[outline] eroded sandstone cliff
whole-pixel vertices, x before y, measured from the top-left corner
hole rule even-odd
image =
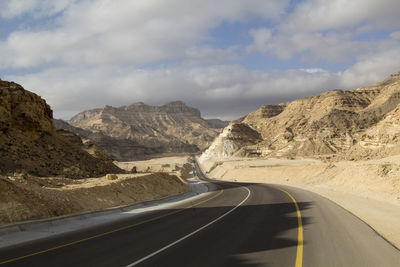
[[[0,81],[0,174],[26,173],[38,176],[54,176],[59,175],[73,178],[77,178],[103,175],[110,172],[121,172],[122,170],[115,166],[110,158],[103,154],[92,144],[83,144],[81,140],[77,135],[63,131],[56,131],[52,123],[52,111],[49,105],[41,98],[35,94],[26,90],[16,83],[4,81]]]
[[[222,133],[202,156],[203,159],[236,156],[284,157],[319,157],[330,159],[338,156],[348,159],[355,159],[375,157],[383,153],[388,154],[397,152],[399,128],[398,124],[400,97],[400,74],[395,74],[375,85],[354,90],[336,90],[315,96],[299,99],[291,102],[278,105],[266,105],[239,120],[234,122]],[[239,125],[250,128],[260,135],[260,139],[256,142],[244,143],[240,138],[232,139],[233,131]],[[246,140],[246,132],[241,138]]]
[[[132,105],[115,108],[116,107],[107,106],[103,108],[84,111],[73,117],[68,123],[72,125],[75,129],[69,128],[84,138],[91,140],[105,151],[108,155],[117,160],[124,161],[143,159],[157,155],[163,154],[186,153],[194,153],[202,150],[208,147],[215,138],[228,123],[218,120],[206,120],[202,118],[199,110],[188,106],[180,101],[175,101],[162,106],[150,106],[140,102]],[[68,125],[63,127],[61,124],[57,127],[68,129]]]

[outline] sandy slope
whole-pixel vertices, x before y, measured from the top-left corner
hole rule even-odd
[[[334,163],[326,163],[316,160],[294,160],[272,159],[265,160],[261,159],[255,160],[240,158],[219,162],[206,161],[202,163],[203,170],[209,171],[209,176],[225,180],[285,184],[300,187],[315,192],[328,198],[339,204],[365,221],[388,240],[400,248],[400,201],[400,155],[377,160],[361,161],[357,162],[345,161]]]
[[[184,157],[168,157],[156,158],[148,160],[137,161],[123,162],[116,162],[117,166],[128,171],[132,170],[132,167],[136,166],[137,172],[173,172],[179,170],[184,164],[188,163],[189,157],[182,156]]]
[[[46,178],[40,177],[24,176],[4,177],[0,176],[0,191],[5,193],[0,195],[0,224],[26,220],[38,219],[102,209],[134,203],[149,200],[157,199],[172,195],[188,192],[189,188],[184,180],[180,176],[182,170],[178,168],[173,172],[164,168],[164,173],[158,172],[162,169],[146,168],[145,163],[141,163],[143,168],[151,170],[151,172],[131,174],[117,174],[118,179],[110,180],[105,176],[98,178],[76,179],[72,179],[57,177],[50,177]],[[187,157],[174,159],[176,162],[180,162],[182,166],[187,162]],[[133,163],[124,163],[125,166],[139,164]],[[164,161],[159,158],[158,162]],[[171,162],[170,158],[166,161]]]

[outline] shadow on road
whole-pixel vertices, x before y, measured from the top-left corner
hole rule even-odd
[[[201,232],[194,236],[191,241],[181,243],[176,250],[166,253],[159,259],[165,262],[169,262],[172,264],[167,266],[294,266],[298,241],[297,239],[298,219],[295,213],[296,211],[293,203],[281,203],[277,204],[245,205],[238,208],[234,211],[234,215],[230,216],[213,226],[207,231]],[[194,210],[200,217],[202,213],[224,213],[233,207],[215,207],[206,209],[200,208]],[[312,204],[308,202],[298,203],[300,210],[304,210],[310,208]],[[143,266],[151,266],[158,263],[156,258],[155,261],[150,261]],[[303,225],[309,224],[310,218],[302,218]],[[179,251],[184,253],[177,253]]]
[[[50,262],[55,266],[124,266],[157,250],[170,244],[180,238],[189,234],[219,217],[234,208],[235,204],[229,204],[226,198],[217,198],[203,205],[188,209],[170,209],[159,212],[133,218],[128,216],[116,222],[95,226],[91,228],[40,240],[0,251],[1,257],[0,261],[11,258],[32,253],[101,234],[110,231],[114,232],[51,251],[16,261],[4,266],[45,266]],[[297,236],[298,220],[293,202],[286,198],[277,199],[271,203],[263,194],[254,194],[253,197],[224,218],[140,264],[139,266],[279,266],[294,266],[298,241]],[[223,183],[219,185],[224,188],[226,196],[238,194],[244,194],[244,189],[238,190],[239,184]],[[297,204],[301,210],[309,209],[313,203],[307,202],[301,202]],[[250,188],[260,188],[258,184],[242,184]],[[309,218],[302,217],[303,225],[309,224]],[[147,220],[146,224],[138,224],[138,222]],[[230,203],[239,203],[236,199]],[[160,219],[152,220],[157,215]],[[282,192],[276,194],[283,196]]]

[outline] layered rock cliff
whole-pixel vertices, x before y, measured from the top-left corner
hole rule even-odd
[[[26,90],[16,83],[4,81],[0,81],[0,174],[26,173],[38,176],[54,176],[59,175],[68,177],[77,178],[103,175],[110,172],[122,172],[122,170],[115,166],[110,158],[103,154],[92,144],[83,144],[80,138],[76,135],[69,132],[61,131],[56,131],[52,123],[52,111],[49,105],[41,98],[35,94]]]
[[[379,122],[362,133],[357,144],[351,147],[342,157],[346,159],[351,159],[351,160],[360,158],[365,159],[371,159],[400,154],[400,103],[395,109],[385,115]]]
[[[398,126],[397,122],[398,116],[398,104],[400,104],[400,74],[395,74],[375,85],[354,90],[336,90],[315,96],[300,99],[287,103],[276,105],[266,105],[237,121],[231,123],[202,156],[202,159],[235,156],[282,157],[312,157],[316,156],[329,159],[338,156],[344,158],[355,159],[378,156],[377,147],[381,153],[394,153],[394,147],[397,143]],[[248,127],[260,135],[260,139],[256,142],[244,143],[240,141],[234,141],[230,136],[234,134],[232,130],[238,127]],[[246,134],[241,137],[246,139]],[[221,147],[226,147],[225,152]]]
[[[208,147],[215,138],[228,123],[218,120],[206,120],[202,118],[199,110],[188,106],[180,101],[175,101],[162,106],[150,106],[141,102],[128,106],[119,107],[117,108],[109,106],[99,109],[95,109],[82,112],[73,117],[68,123],[72,125],[75,129],[69,128],[70,129],[83,137],[91,140],[105,151],[108,155],[117,160],[124,161],[143,159],[160,154],[171,153],[194,153],[202,150]],[[60,123],[59,128],[68,129],[68,125],[63,127]]]

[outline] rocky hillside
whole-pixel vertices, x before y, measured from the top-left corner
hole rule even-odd
[[[38,176],[55,176],[59,175],[74,178],[100,176],[111,172],[119,172],[123,171],[113,164],[112,160],[90,143],[83,144],[81,140],[77,135],[64,131],[56,131],[52,123],[52,111],[49,105],[41,98],[35,94],[26,90],[16,83],[4,81],[0,81],[0,174],[26,173]]]
[[[105,151],[108,155],[117,160],[124,161],[139,159],[144,159],[154,155],[170,153],[194,153],[207,148],[227,123],[216,119],[210,120],[206,120],[202,118],[199,110],[188,106],[180,101],[175,101],[162,106],[150,106],[140,102],[129,106],[125,106],[116,108],[109,106],[99,109],[95,109],[82,112],[73,117],[68,123],[76,129],[60,124],[56,127],[72,130],[83,137],[91,140]]]
[[[364,132],[361,136],[358,143],[350,148],[343,157],[349,159],[355,159],[360,158],[367,159],[371,159],[393,155],[400,155],[400,103],[394,110],[386,114],[381,121]]]
[[[372,86],[351,90],[336,90],[318,95],[276,105],[266,105],[237,121],[231,123],[202,156],[202,159],[240,156],[279,157],[306,157],[319,156],[326,159],[334,158],[338,156],[350,159],[358,159],[367,157],[375,157],[384,153],[388,154],[395,153],[398,142],[399,126],[398,122],[400,98],[400,72]],[[234,133],[237,128],[249,129],[242,134]],[[251,138],[246,137],[250,134]]]

